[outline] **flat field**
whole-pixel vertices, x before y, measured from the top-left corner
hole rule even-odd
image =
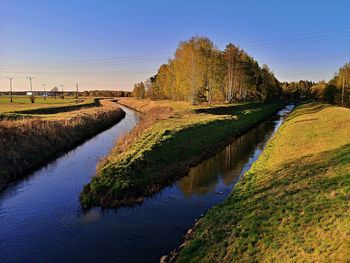
[[[73,97],[68,97],[68,96],[63,99],[57,97],[57,99],[52,97],[48,97],[45,101],[42,97],[36,97],[35,103],[31,103],[29,96],[13,96],[13,101],[11,104],[9,96],[0,96],[0,113],[11,112],[36,109],[38,108],[59,107],[57,106],[74,105],[80,103],[82,103],[87,100],[93,101],[90,99],[83,98],[77,99]]]

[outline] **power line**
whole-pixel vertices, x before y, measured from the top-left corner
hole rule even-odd
[[[117,75],[121,75],[142,74],[149,74],[153,73],[151,71],[133,72],[108,71],[74,71],[76,72],[70,71],[64,71],[54,70],[56,71],[48,70],[50,71],[44,70],[46,71],[31,70],[30,72],[37,74],[51,74],[55,75],[66,74],[83,74],[81,75],[88,74],[99,74],[106,75],[110,74]],[[299,58],[294,59],[286,58],[286,61],[281,60],[278,62],[267,63],[269,65],[288,64],[303,61],[317,60],[330,57],[343,56],[348,56],[350,53],[346,52],[347,53],[330,54],[324,55],[310,56]],[[0,71],[0,72],[5,73],[17,73],[15,74],[27,73],[27,71],[11,71],[5,70],[7,71]],[[244,62],[239,62],[239,64],[244,65]]]
[[[147,74],[152,74],[152,71],[134,72],[126,72],[106,71],[82,71],[84,72],[60,71],[35,71],[32,70],[28,72],[39,74],[59,75],[63,74],[64,75],[84,75],[88,74],[89,75],[93,74],[100,75],[98,74],[105,75],[110,75],[108,74],[115,75],[128,75]],[[6,73],[6,74],[10,73],[17,74],[25,74],[29,71],[0,71],[2,73]]]
[[[347,27],[344,27],[329,29],[311,32],[312,33],[306,33],[290,35],[282,36],[276,36],[259,40],[257,41],[244,43],[245,45],[260,44],[265,44],[272,41],[272,42],[276,40],[280,41],[281,40],[288,40],[298,38],[323,35],[324,33],[328,33],[325,35],[329,35],[329,33],[333,32],[337,33],[337,31],[343,31],[348,32],[350,29],[350,27],[349,26],[345,26]]]
[[[117,63],[122,64],[118,61],[135,62],[143,60],[149,63],[149,59],[157,57],[155,54],[149,54],[147,55],[142,55],[118,57],[105,59],[93,59],[77,60],[62,62],[40,63],[9,65],[8,66],[13,67],[40,66],[50,65],[54,66],[64,66],[66,65],[82,67],[106,66]],[[310,34],[297,35],[286,37],[275,37],[275,39],[279,40],[274,42],[268,39],[260,41],[263,45],[259,47],[263,47],[269,44],[273,46],[284,44],[303,43],[318,40],[325,40],[340,37],[348,37],[349,32],[349,27],[345,27],[343,28],[326,30],[312,33]],[[55,75],[69,75],[73,74],[78,75],[92,74],[103,75],[120,75],[143,74],[151,74],[151,72],[129,72],[107,71],[104,70],[100,71],[78,71],[74,72],[70,71],[69,72],[57,70],[53,71],[41,70],[37,68],[36,70],[31,70],[32,73],[46,75],[46,74]],[[16,71],[12,72],[8,70],[6,71],[0,71],[4,73],[11,73],[20,74],[29,73],[26,71]],[[285,62],[269,63],[269,65],[278,64],[286,64],[294,62],[289,59],[289,60]],[[319,56],[311,56],[315,59],[329,56],[334,57],[334,55],[323,55]],[[237,69],[250,67],[250,65],[244,65],[242,62],[237,68]],[[299,61],[310,60],[310,59],[304,57],[293,61]],[[259,44],[258,40],[253,44]],[[160,54],[169,54],[167,53],[157,53]]]
[[[291,35],[287,37],[276,37],[269,39],[262,40],[244,44],[246,46],[261,48],[276,47],[285,44],[297,44],[318,40],[326,40],[341,37],[350,37],[350,27],[344,27],[342,28],[325,30],[312,33],[306,33],[299,35]],[[126,61],[130,60],[136,63],[141,59],[146,62],[151,58],[156,58],[157,57],[162,58],[163,55],[168,55],[173,52],[167,52],[165,53],[153,53],[141,55],[129,56],[123,56],[111,58],[104,58],[75,60],[58,62],[35,63],[19,64],[4,64],[0,65],[4,67],[15,67],[36,66],[59,65],[64,66],[68,64],[73,65],[92,65],[107,64],[111,63],[113,64],[118,63],[122,60]],[[343,30],[343,32],[336,32],[340,30]]]
[[[309,42],[319,41],[326,40],[341,38],[345,37],[345,38],[350,36],[350,31],[346,31],[348,32],[341,32],[332,34],[322,35],[310,35],[302,38],[298,37],[294,38],[286,39],[281,38],[279,41],[268,43],[268,42],[264,44],[252,44],[244,45],[251,48],[268,48],[281,46],[288,45],[292,45],[301,44]]]
[[[107,63],[111,62],[115,63],[119,61],[138,61],[139,59],[143,60],[147,60],[153,57],[154,58],[160,58],[164,56],[164,55],[168,55],[172,53],[170,52],[166,52],[168,53],[159,53],[156,55],[152,54],[136,56],[113,57],[106,58],[92,59],[73,60],[69,61],[53,62],[33,63],[15,64],[0,64],[0,66],[16,67],[17,66],[28,66],[43,65],[41,66],[50,65],[61,65],[74,64],[78,64],[103,63]]]
[[[63,64],[58,64],[36,65],[24,65],[8,66],[0,65],[0,68],[9,70],[10,69],[15,70],[19,70],[29,68],[38,70],[43,69],[52,68],[50,69],[62,68],[66,69],[69,65],[69,68],[98,68],[109,67],[107,68],[114,67],[121,68],[125,66],[132,65],[139,65],[153,63],[160,63],[164,61],[164,57],[162,58],[155,58],[144,60],[127,61],[125,62],[115,61],[97,62],[85,63]]]

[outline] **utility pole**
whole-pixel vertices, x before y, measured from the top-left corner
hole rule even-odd
[[[44,91],[43,95],[44,99],[45,101],[46,99],[46,89],[45,88],[47,84],[42,84]]]
[[[65,85],[61,84],[60,87],[61,85],[62,95],[62,99],[64,99],[64,95],[63,86]]]
[[[343,71],[343,74],[342,78],[343,76],[342,87],[342,97],[341,102],[343,105],[344,101],[344,97],[345,83],[345,67]]]
[[[342,78],[343,76],[342,91],[342,101],[341,99],[342,104],[344,104],[344,100],[345,88],[346,83],[347,71],[347,66],[346,64],[343,71],[343,74]]]
[[[76,96],[77,100],[79,97],[78,84],[77,82],[76,84]]]
[[[30,84],[31,96],[31,102],[34,103],[34,96],[32,86],[32,79],[34,79],[34,77],[28,77],[26,78],[30,80]]]
[[[6,78],[9,79],[10,85],[10,102],[12,103],[13,102],[12,89],[12,80],[15,78],[11,77]]]

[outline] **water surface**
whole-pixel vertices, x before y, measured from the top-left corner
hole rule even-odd
[[[278,128],[291,107],[287,107],[273,118],[266,121],[239,138],[213,157],[192,168],[187,176],[183,177],[171,187],[166,188],[154,197],[145,200],[144,204],[131,208],[107,209],[95,208],[83,213],[78,198],[84,184],[86,184],[94,174],[97,161],[109,152],[120,135],[131,130],[138,121],[140,115],[124,107],[126,118],[110,129],[100,134],[31,175],[27,179],[7,188],[0,196],[0,262],[76,262],[80,261],[91,262],[158,262],[161,255],[166,254],[179,245],[186,230],[193,225],[196,219],[209,208],[223,201],[244,172],[248,170],[261,153],[267,141]]]

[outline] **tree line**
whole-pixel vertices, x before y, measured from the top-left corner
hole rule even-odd
[[[313,99],[333,103],[350,105],[349,89],[350,77],[350,63],[344,64],[329,82],[323,80],[318,82],[303,80],[291,82],[279,82],[267,65],[260,66],[256,60],[236,45],[229,43],[224,50],[219,50],[209,38],[195,36],[186,41],[180,41],[173,58],[169,59],[168,63],[161,65],[156,75],[152,76],[144,82],[136,83],[133,89],[133,96],[139,98],[149,98],[154,100],[165,99],[187,101],[194,103],[206,102],[210,103],[214,101],[220,102],[265,101],[276,99],[295,100],[304,100]]]
[[[156,75],[143,82],[134,85],[133,93],[135,97],[142,98],[147,97],[153,99],[185,100],[194,103],[220,101],[232,102],[251,101],[264,101],[276,99],[281,95],[282,90],[280,84],[274,75],[266,65],[261,66],[250,56],[243,50],[231,43],[229,43],[223,51],[218,49],[211,40],[206,37],[193,37],[186,41],[181,41],[174,54],[174,58],[169,59],[168,63],[161,65]]]
[[[130,97],[132,96],[132,92],[128,91],[107,90],[93,90],[89,91],[84,91],[80,93],[82,96],[86,97],[90,96],[91,97]]]
[[[322,80],[318,82],[314,82],[305,80],[301,80],[298,82],[286,82],[282,83],[282,89],[284,98],[289,99],[312,99],[327,102],[333,104],[337,104],[350,106],[350,63],[347,63],[337,71],[334,75],[332,79],[328,81]]]

